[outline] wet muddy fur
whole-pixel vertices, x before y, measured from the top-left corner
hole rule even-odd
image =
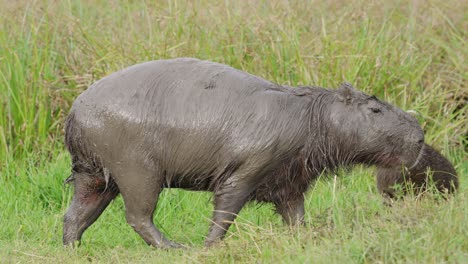
[[[453,193],[459,186],[457,174],[453,166],[449,161],[433,148],[425,143],[420,160],[413,168],[407,169],[399,167],[395,168],[378,168],[376,176],[378,189],[385,197],[392,198],[398,198],[398,188],[394,185],[399,185],[403,194],[410,192],[414,192],[416,194],[426,191],[429,183],[431,180],[439,192],[446,193]]]
[[[304,215],[304,194],[312,183],[322,172],[356,164],[378,165],[382,167],[411,166],[416,163],[423,144],[423,132],[414,118],[400,109],[357,90],[347,83],[336,89],[327,89],[316,87],[290,87],[278,85],[222,64],[185,58],[149,62],[133,66],[112,74],[96,82],[75,100],[66,123],[65,141],[72,158],[72,176],[68,179],[75,185],[73,200],[65,216],[63,241],[66,245],[79,241],[84,230],[93,223],[116,195],[122,194],[126,209],[126,220],[147,243],[156,247],[178,247],[176,243],[167,240],[153,224],[153,215],[161,188],[178,188],[213,192],[215,209],[206,242],[208,246],[223,238],[230,224],[247,201],[272,202],[285,222],[290,224],[301,223]]]

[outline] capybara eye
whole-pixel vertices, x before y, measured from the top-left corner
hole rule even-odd
[[[368,108],[374,113],[381,113],[381,110],[379,108],[375,108],[371,107],[372,108]]]

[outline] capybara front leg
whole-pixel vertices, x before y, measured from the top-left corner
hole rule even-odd
[[[211,226],[208,235],[205,241],[205,246],[209,247],[218,241],[224,238],[225,235],[230,226],[235,219],[237,215],[245,204],[248,199],[250,192],[251,188],[243,188],[245,189],[228,187],[221,190],[215,194],[215,198],[214,202],[215,206]]]
[[[154,172],[146,170],[146,168],[129,165],[118,169],[119,173],[115,178],[125,203],[126,211],[126,219],[128,223],[141,237],[147,244],[159,248],[169,248],[180,247],[182,246],[165,238],[163,234],[156,228],[153,222],[153,216],[161,189],[162,183],[164,179]]]
[[[304,198],[305,197],[301,196],[299,198],[291,201],[284,201],[276,203],[275,204],[276,208],[276,212],[282,216],[284,222],[289,225],[297,225],[304,224]]]
[[[83,233],[91,224],[93,224],[109,204],[119,193],[118,189],[111,178],[107,184],[102,177],[86,174],[77,174],[74,177],[74,193],[72,201],[64,217],[63,236],[63,245],[73,245],[76,241],[80,241]]]

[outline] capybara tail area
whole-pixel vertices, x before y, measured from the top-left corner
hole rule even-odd
[[[72,159],[72,167],[73,173],[84,173],[104,178],[109,179],[104,175],[104,171],[100,160],[94,152],[93,154],[88,147],[88,142],[84,136],[84,132],[79,123],[77,122],[75,113],[72,111],[67,118],[65,124],[65,143],[70,154]]]

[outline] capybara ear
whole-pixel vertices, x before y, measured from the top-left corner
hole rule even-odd
[[[349,83],[345,82],[341,84],[342,85],[338,88],[338,92],[339,100],[348,104],[352,103],[353,95],[353,93],[356,89]]]

